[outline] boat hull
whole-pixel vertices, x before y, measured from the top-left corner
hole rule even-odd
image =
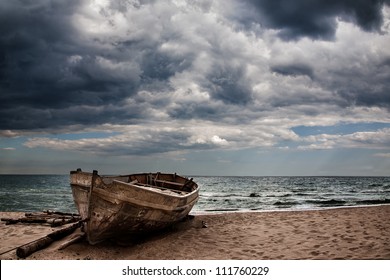
[[[71,187],[76,206],[82,218],[86,220],[84,227],[89,244],[95,244],[107,239],[126,239],[136,235],[165,228],[185,218],[198,200],[198,187],[196,183],[175,174],[163,174],[159,173],[151,174],[137,174],[114,177],[108,177],[100,176],[96,173],[88,173],[74,170],[71,174]],[[148,178],[157,178],[161,178],[153,183],[157,186],[150,185],[153,182],[147,182]]]

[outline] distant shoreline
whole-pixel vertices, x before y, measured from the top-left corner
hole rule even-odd
[[[339,206],[320,207],[312,208],[298,208],[300,209],[294,208],[269,209],[261,210],[250,210],[246,209],[240,210],[202,210],[190,212],[191,215],[201,216],[202,215],[226,214],[229,213],[256,213],[289,212],[314,211],[324,211],[331,210],[335,209],[335,210],[339,209],[358,208],[376,207],[385,206],[390,206],[390,201],[389,203],[377,204],[361,205]]]

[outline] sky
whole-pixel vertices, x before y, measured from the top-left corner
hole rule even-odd
[[[155,1],[151,0],[16,0],[10,1],[0,0],[0,174],[65,174],[78,168],[88,171],[95,169],[102,174],[122,174],[158,171],[190,175],[317,176],[335,175],[390,176],[390,0],[256,0],[226,0],[222,1],[188,0]]]

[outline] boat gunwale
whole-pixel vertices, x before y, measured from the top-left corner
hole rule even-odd
[[[159,189],[160,188],[150,185],[150,187],[146,186],[140,186],[124,182],[117,180],[113,180],[113,182],[125,185],[131,187],[139,189],[143,191],[150,192],[154,194],[159,194],[166,197],[185,198],[192,196],[195,193],[199,191],[199,187],[197,185],[196,189],[190,192],[188,192],[185,194],[174,193],[174,188],[171,194],[165,193],[162,191],[158,191]],[[96,186],[95,188],[102,189],[102,188]],[[169,190],[172,190],[168,188],[166,188]]]
[[[77,187],[84,191],[88,191],[97,192],[101,195],[105,196],[110,199],[122,200],[124,202],[130,203],[134,203],[134,201],[127,201],[125,199],[118,197],[112,198],[113,194],[105,189],[111,188],[113,183],[126,187],[136,189],[145,193],[149,193],[163,197],[177,199],[182,201],[187,199],[193,197],[182,206],[176,209],[178,210],[182,207],[188,205],[195,204],[198,199],[199,201],[199,190],[200,188],[198,184],[190,179],[180,175],[176,174],[175,175],[185,180],[185,184],[191,181],[193,190],[189,192],[183,191],[185,194],[174,193],[177,191],[181,191],[173,188],[165,188],[173,192],[169,193],[165,193],[156,186],[150,185],[150,187],[144,186],[140,186],[119,180],[119,178],[124,178],[132,176],[141,176],[153,174],[170,175],[173,173],[164,173],[158,172],[156,173],[136,173],[125,175],[102,175],[96,174],[99,179],[100,179],[100,183],[92,186],[92,184],[88,186],[80,184],[75,183],[71,183],[71,187]],[[72,175],[83,174],[81,175],[93,176],[93,173],[89,172],[79,171],[80,172],[71,172]],[[112,179],[112,182],[108,183],[104,183],[104,179]],[[155,208],[167,211],[175,211],[172,209],[170,210],[159,207]],[[155,204],[155,206],[146,206],[152,208],[160,204]]]

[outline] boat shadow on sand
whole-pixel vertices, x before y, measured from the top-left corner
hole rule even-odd
[[[86,239],[81,240],[64,249],[64,254],[66,259],[86,260],[103,259],[109,260],[134,259],[161,259],[156,254],[157,248],[164,244],[162,250],[176,250],[179,248],[172,248],[170,244],[175,244],[177,240],[184,237],[190,239],[192,234],[199,235],[200,232],[208,228],[208,224],[199,216],[195,216],[189,215],[180,221],[165,228],[160,230],[142,234],[128,236],[127,238],[118,238],[105,240],[94,245],[90,245]],[[53,246],[52,252],[61,245],[58,243]],[[41,254],[37,254],[34,258],[39,259]],[[59,253],[54,253],[56,259]],[[165,245],[169,248],[164,248]]]

